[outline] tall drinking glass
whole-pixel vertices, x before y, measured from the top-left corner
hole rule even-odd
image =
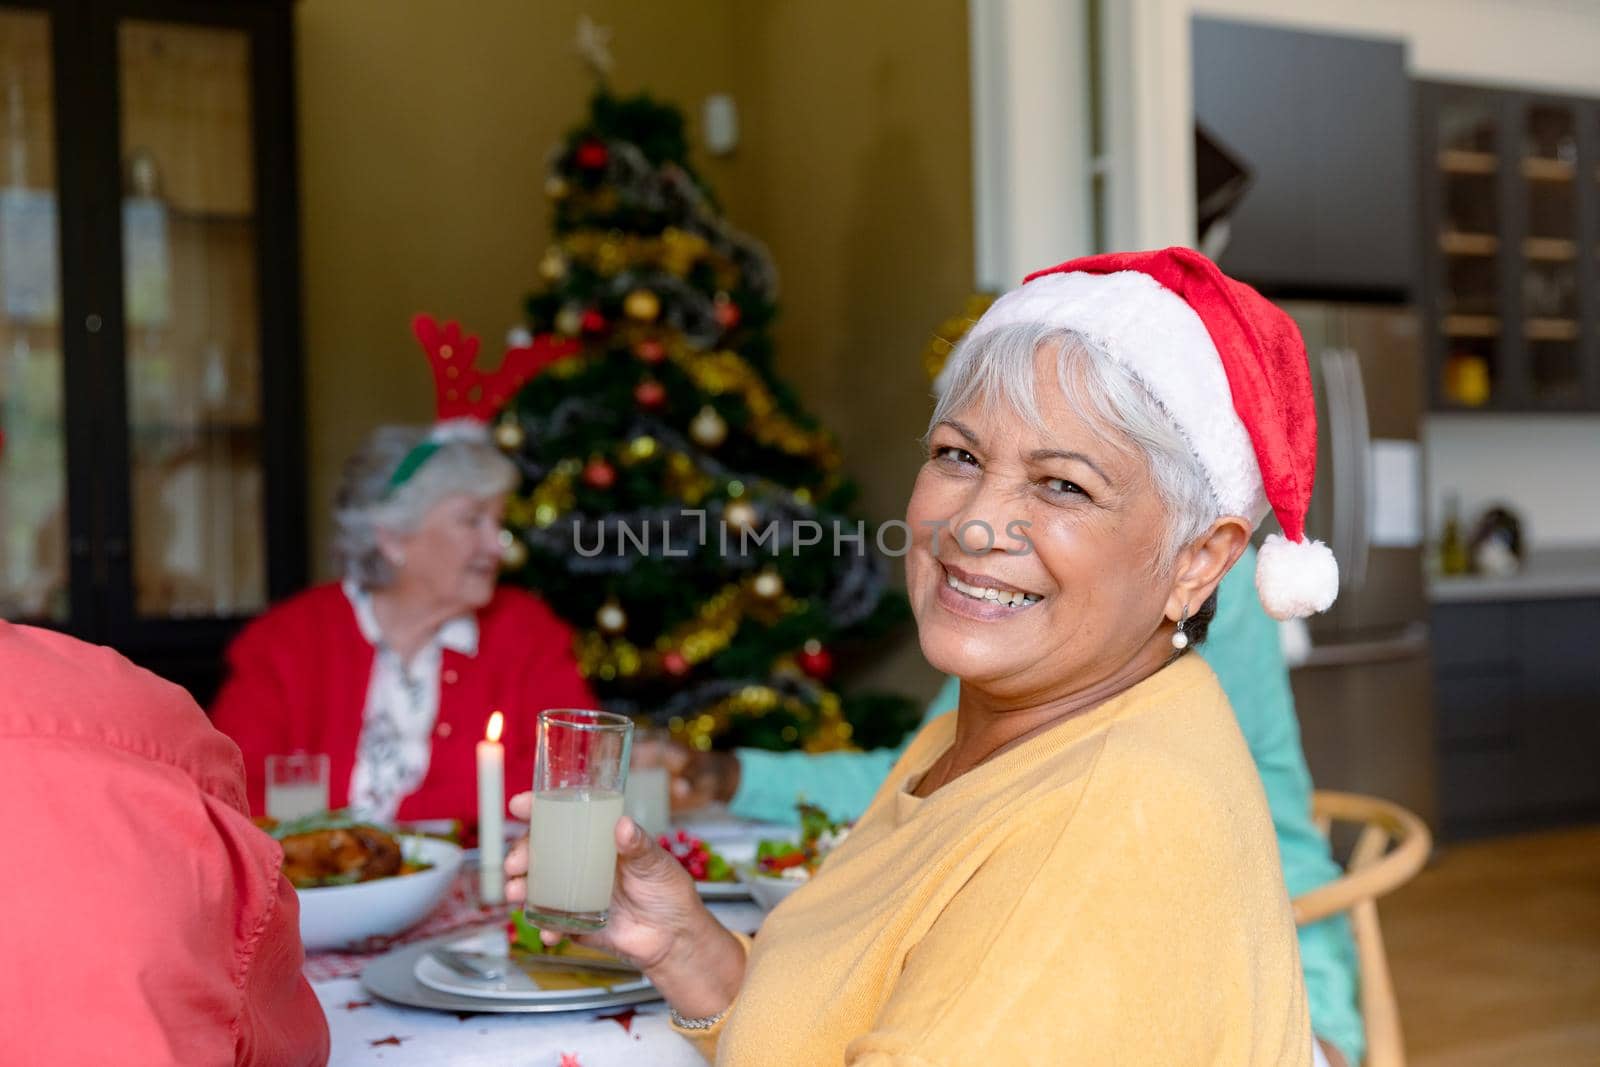
[[[653,838],[667,833],[670,827],[670,774],[663,761],[671,735],[665,730],[649,726],[636,726],[633,747],[633,756],[625,790],[625,812],[632,818]]]
[[[539,712],[530,827],[530,866],[524,915],[541,929],[586,933],[606,926],[616,864],[614,826],[623,813],[633,727],[628,717],[600,711],[553,709]]]

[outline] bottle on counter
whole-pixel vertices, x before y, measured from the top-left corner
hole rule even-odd
[[[1453,493],[1445,498],[1445,518],[1439,546],[1440,570],[1444,575],[1460,575],[1469,573],[1471,567],[1468,549],[1460,530],[1458,497]]]

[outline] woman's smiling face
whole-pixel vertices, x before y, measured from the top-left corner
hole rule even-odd
[[[1112,678],[1156,644],[1171,652],[1161,629],[1174,585],[1162,558],[1168,517],[1141,450],[1105,426],[1090,424],[1072,410],[1058,384],[1054,346],[1034,355],[1034,389],[1044,431],[1002,402],[969,404],[935,427],[906,512],[914,541],[907,557],[907,584],[925,658],[935,667],[1003,700],[1037,703],[1085,690]]]

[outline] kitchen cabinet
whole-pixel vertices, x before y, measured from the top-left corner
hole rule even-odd
[[[1600,637],[1600,598],[1556,598],[1538,600],[1434,605],[1433,648],[1442,829],[1447,836],[1466,836],[1524,826],[1592,818],[1600,808]]]
[[[1416,215],[1413,89],[1402,43],[1195,17],[1192,27],[1195,120],[1206,133],[1249,171],[1251,184],[1230,217],[1230,239],[1218,258],[1222,269],[1271,295],[1408,300],[1416,287],[1415,220]]]
[[[219,676],[221,647],[242,620],[305,583],[291,4],[277,0],[19,0],[0,5],[0,361],[0,614],[107,644],[206,697]]]
[[[1431,403],[1435,410],[1537,411],[1600,411],[1600,101],[1427,81],[1418,87],[1421,163],[1423,307],[1427,323]]]

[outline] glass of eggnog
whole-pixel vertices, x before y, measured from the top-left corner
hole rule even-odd
[[[606,925],[616,863],[615,826],[623,811],[634,724],[625,716],[592,710],[552,709],[539,712],[530,827],[530,862],[524,916],[539,928],[564,932],[587,932]]]

